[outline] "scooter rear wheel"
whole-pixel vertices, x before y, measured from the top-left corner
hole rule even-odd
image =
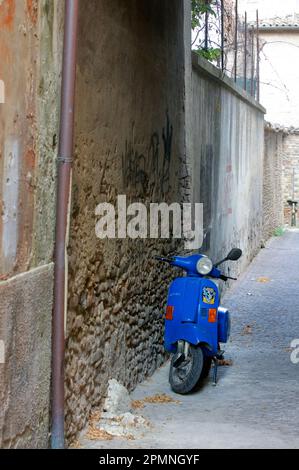
[[[172,389],[175,393],[182,394],[186,394],[192,391],[197,385],[201,377],[202,372],[204,365],[204,355],[202,350],[200,346],[196,346],[190,345],[188,349],[188,356],[184,360],[178,367],[174,367],[174,362],[177,355],[173,355],[170,366],[169,377],[169,381]]]

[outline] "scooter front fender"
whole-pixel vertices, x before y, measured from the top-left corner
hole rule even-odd
[[[196,324],[189,323],[185,323],[180,325],[179,331],[175,331],[169,332],[165,336],[165,349],[168,351],[173,353],[176,352],[176,347],[177,342],[181,340],[186,341],[195,346],[200,344],[204,345],[207,351],[208,355],[212,356],[216,354],[218,349],[218,344],[213,341],[213,337],[214,337],[208,329],[200,327],[200,330]]]

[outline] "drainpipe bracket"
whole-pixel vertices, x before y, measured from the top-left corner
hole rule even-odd
[[[59,163],[66,164],[72,164],[73,160],[73,157],[72,156],[68,157],[64,157],[60,156],[57,158],[57,162]]]

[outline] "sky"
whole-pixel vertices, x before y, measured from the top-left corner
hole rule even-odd
[[[277,16],[280,17],[284,17],[295,13],[299,13],[299,0],[239,0],[239,9],[240,13],[247,11],[249,17],[249,21],[254,20],[256,13],[256,9],[258,9],[260,18],[263,19],[273,18]]]

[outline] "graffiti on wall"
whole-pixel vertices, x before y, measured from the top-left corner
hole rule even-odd
[[[170,188],[170,173],[172,153],[173,137],[173,128],[168,113],[166,113],[166,123],[161,132],[155,131],[150,137],[149,143],[145,152],[140,152],[134,140],[126,141],[124,153],[122,155],[122,171],[123,187],[128,191],[140,194],[144,196],[157,197],[167,194]]]

